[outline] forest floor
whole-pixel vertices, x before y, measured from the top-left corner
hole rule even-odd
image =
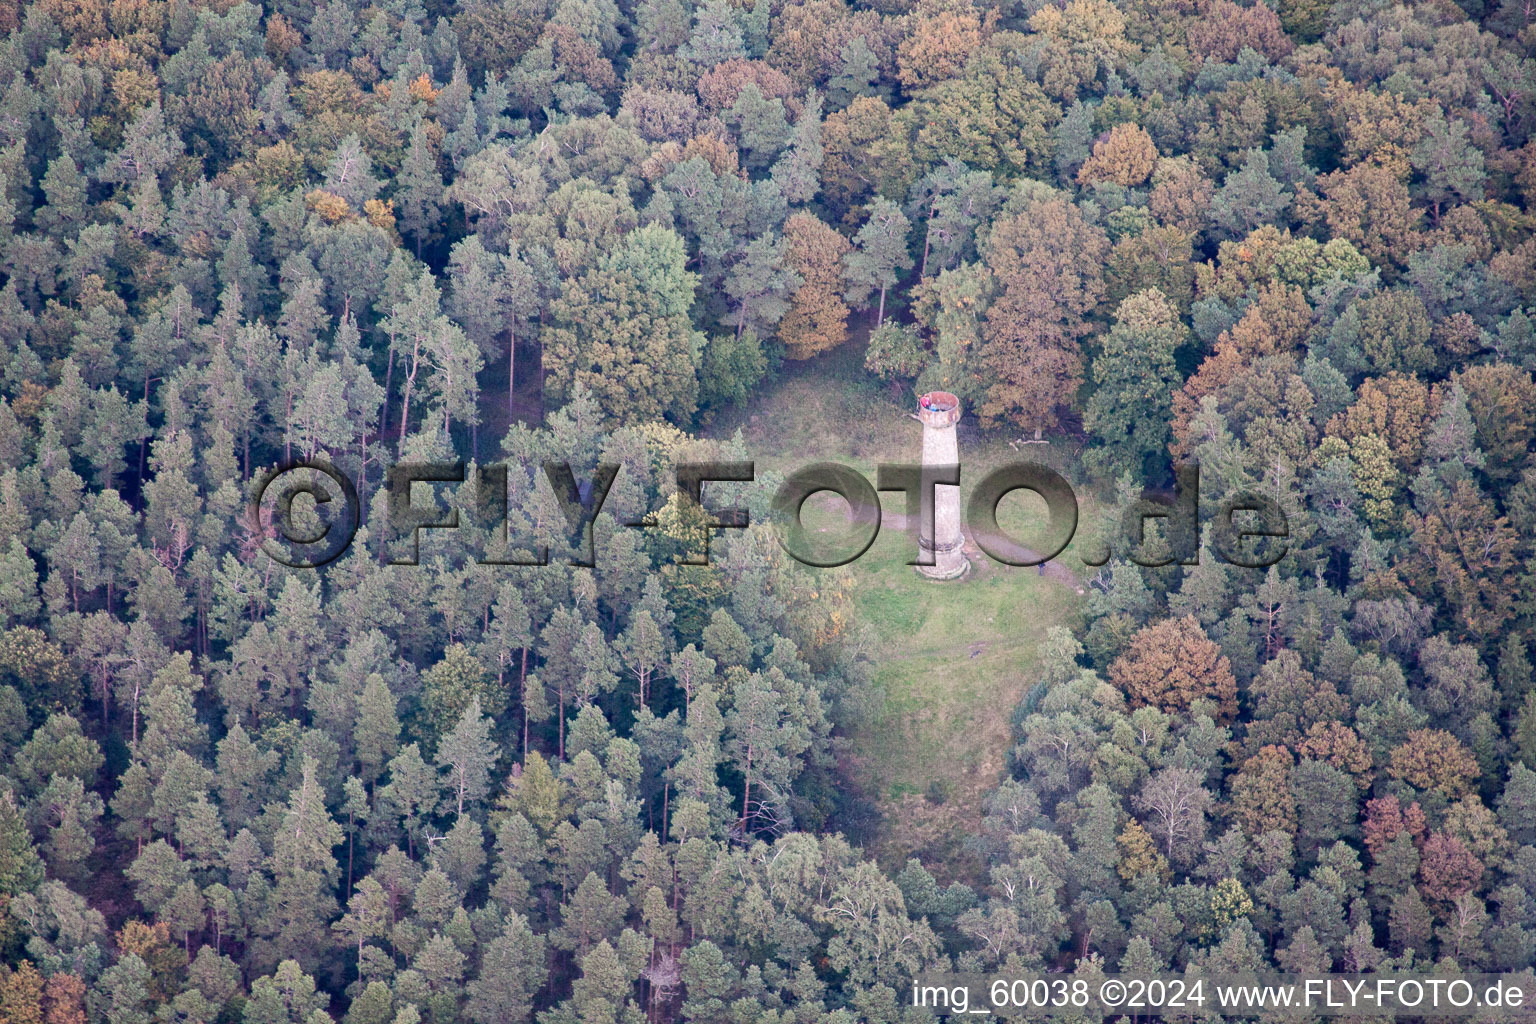
[[[846,774],[876,806],[880,821],[862,839],[886,867],[899,869],[908,856],[920,856],[939,874],[972,882],[981,865],[966,841],[978,830],[985,798],[1007,770],[1015,709],[1036,678],[1036,646],[1049,626],[1074,622],[1088,572],[1074,555],[1077,541],[1042,573],[993,562],[967,542],[972,571],[961,580],[941,584],[921,579],[909,565],[911,543],[903,532],[899,493],[882,495],[884,527],[870,550],[849,567],[854,576],[855,638],[876,665],[866,720],[849,738],[843,758]],[[874,382],[862,369],[864,331],[843,346],[815,360],[789,365],[738,414],[710,425],[711,436],[728,436],[739,428],[758,468],[788,471],[815,461],[841,461],[873,478],[877,462],[915,461],[920,454],[921,426],[910,416],[911,398]],[[960,424],[962,480],[974,483],[989,467],[1021,458],[1061,465],[1078,454],[1069,442],[1014,447],[1009,432],[981,432],[969,418]],[[1043,533],[1044,503],[1026,492],[1015,492],[999,505],[999,523],[1024,544]],[[809,528],[846,518],[846,502],[825,494],[808,502],[804,521]],[[1091,496],[1080,494],[1080,524],[1092,516]]]

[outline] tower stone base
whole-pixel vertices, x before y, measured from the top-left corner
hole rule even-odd
[[[934,565],[928,566],[919,565],[915,567],[918,574],[929,580],[936,581],[956,580],[965,577],[971,571],[971,563],[962,550],[958,550],[948,558],[945,552],[939,552]]]

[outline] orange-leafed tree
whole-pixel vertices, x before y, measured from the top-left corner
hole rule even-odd
[[[0,975],[0,1020],[10,1024],[43,1024],[42,998],[44,987],[43,978],[30,961],[24,960],[13,970],[0,968],[4,973]]]
[[[1176,619],[1166,619],[1144,628],[1137,633],[1128,651],[1110,664],[1108,672],[1111,683],[1126,693],[1133,706],[1153,706],[1170,713],[1187,711],[1194,701],[1204,699],[1215,701],[1224,720],[1237,714],[1236,681],[1227,658],[1206,634],[1192,615]]]
[[[1123,123],[1116,126],[1094,145],[1092,154],[1079,171],[1077,177],[1078,183],[1086,185],[1105,181],[1131,188],[1146,182],[1153,172],[1159,154],[1149,134],[1139,125]]]
[[[1205,5],[1199,16],[1191,21],[1187,36],[1190,52],[1202,58],[1216,62],[1233,62],[1245,46],[1271,59],[1282,58],[1292,50],[1293,44],[1282,28],[1280,19],[1274,11],[1262,3],[1243,7],[1228,0],[1216,0]]]
[[[1422,843],[1427,830],[1426,816],[1416,801],[1404,807],[1397,796],[1390,795],[1367,801],[1365,818],[1362,829],[1364,843],[1373,857],[1378,857],[1384,849],[1400,835],[1407,834],[1416,846]]]
[[[1006,421],[1040,431],[1056,427],[1083,379],[1082,338],[1090,331],[1085,316],[1097,306],[1104,294],[1102,268],[1110,250],[1103,231],[1088,223],[1076,206],[1059,198],[1036,203],[1024,212],[997,223],[987,244],[986,263],[1003,291],[988,311],[978,363],[990,382],[978,412],[987,423]]]
[[[1443,832],[1435,832],[1426,840],[1421,855],[1420,876],[1421,890],[1429,901],[1445,904],[1453,903],[1461,896],[1475,889],[1482,877],[1484,865],[1460,840]]]
[[[982,44],[988,29],[976,8],[967,0],[924,0],[910,17],[909,33],[897,48],[898,79],[907,90],[915,90],[958,76],[968,60]]]
[[[1317,721],[1310,726],[1298,749],[1300,756],[1324,762],[1351,775],[1362,789],[1368,788],[1372,772],[1372,759],[1369,749],[1354,729],[1340,721]]]
[[[843,236],[811,214],[802,212],[790,216],[785,224],[786,262],[803,280],[779,325],[779,335],[786,345],[788,359],[805,359],[840,345],[846,340],[849,309],[842,296],[841,265],[851,245]]]
[[[50,976],[46,983],[43,999],[45,1011],[43,1024],[85,1024],[87,1018],[84,1005],[86,988],[83,982],[73,974],[61,971]]]
[[[1328,236],[1342,238],[1352,243],[1376,265],[1401,263],[1424,242],[1421,212],[1413,207],[1407,186],[1387,168],[1366,164],[1358,164],[1347,170],[1335,171],[1319,179],[1318,188],[1322,198],[1308,193],[1298,197],[1298,209],[1304,219],[1322,228]]]

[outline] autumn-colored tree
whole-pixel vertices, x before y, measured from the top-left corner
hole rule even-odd
[[[1329,420],[1324,433],[1352,442],[1362,435],[1373,434],[1386,443],[1394,464],[1402,472],[1417,464],[1423,449],[1424,434],[1436,412],[1430,391],[1417,377],[1394,374],[1384,377],[1367,379],[1361,383],[1354,402],[1345,410]]]
[[[716,176],[738,176],[740,172],[740,156],[737,148],[720,135],[713,132],[693,136],[666,161],[666,166],[687,161],[696,157],[705,161]]]
[[[1466,394],[1467,406],[1476,428],[1476,443],[1487,459],[1487,471],[1495,481],[1512,482],[1529,462],[1529,456],[1536,433],[1536,381],[1529,370],[1506,362],[1476,364],[1455,376]]]
[[[1344,166],[1369,166],[1386,171],[1397,182],[1407,182],[1411,169],[1411,155],[1423,138],[1429,119],[1440,111],[1436,101],[1426,96],[1412,98],[1390,90],[1367,89],[1356,83],[1334,81],[1325,90],[1329,117],[1341,140]]]
[[[987,244],[986,261],[1002,292],[988,310],[978,362],[983,374],[991,380],[978,413],[988,422],[1007,421],[1040,431],[1056,426],[1082,379],[1081,338],[1089,331],[1085,318],[1104,295],[1101,268],[1109,246],[1103,232],[1087,223],[1074,205],[1051,198],[997,224]]]
[[[1205,398],[1222,396],[1226,389],[1249,376],[1248,361],[1266,356],[1292,353],[1301,347],[1309,332],[1312,317],[1311,310],[1300,290],[1294,286],[1275,283],[1259,288],[1256,299],[1237,322],[1218,337],[1215,352],[1204,360],[1198,369],[1173,396],[1172,449],[1175,458],[1187,458],[1193,450],[1191,426]]]
[[[1119,7],[1104,0],[1071,0],[1062,6],[1046,5],[1030,16],[1029,28],[1039,36],[1033,42],[1030,56],[1039,66],[1038,76],[1045,91],[1060,102],[1069,103],[1078,98],[1080,92],[1108,79],[1134,51],[1134,45],[1126,36],[1126,18]]]
[[[22,960],[13,970],[6,967],[0,977],[0,1020],[10,1024],[44,1024],[42,1001],[44,989],[44,980],[30,960]]]
[[[1109,182],[1126,187],[1141,185],[1151,176],[1158,158],[1157,150],[1150,136],[1141,126],[1130,123],[1120,123],[1113,128],[1094,145],[1092,154],[1077,173],[1078,184],[1089,185],[1100,182]]]
[[[1249,360],[1270,355],[1296,352],[1306,342],[1311,328],[1313,312],[1301,288],[1280,282],[1272,282],[1259,288],[1253,302],[1231,329],[1231,340],[1238,350]]]
[[[987,29],[978,10],[967,0],[923,0],[910,17],[908,34],[897,47],[898,78],[905,89],[916,90],[957,76],[967,61],[982,44]]]
[[[1396,795],[1389,795],[1367,801],[1362,831],[1364,843],[1371,854],[1375,857],[1400,835],[1406,835],[1416,844],[1422,843],[1427,830],[1426,816],[1416,801],[1404,808]]]
[[[51,975],[47,980],[44,992],[44,1024],[86,1024],[85,1002],[86,988],[84,983],[72,973],[61,971]]]
[[[47,12],[68,35],[76,46],[83,47],[95,39],[109,34],[109,5],[101,0],[45,0],[38,9]]]
[[[1191,53],[1209,61],[1231,62],[1236,60],[1241,49],[1250,48],[1273,61],[1290,54],[1293,45],[1282,28],[1280,19],[1272,9],[1263,3],[1243,6],[1228,0],[1213,0],[1196,5],[1200,10],[1188,25],[1188,43]]]
[[[1171,870],[1168,860],[1157,848],[1156,842],[1141,824],[1133,819],[1129,821],[1116,838],[1119,855],[1117,870],[1121,878],[1130,883],[1143,876],[1149,876],[1165,883],[1171,876]]]
[[[1472,781],[1480,774],[1479,766],[1469,750],[1454,736],[1444,730],[1425,728],[1410,732],[1404,742],[1391,751],[1388,774],[1421,790],[1437,790],[1451,800],[1468,792]]]
[[[1369,749],[1356,731],[1348,725],[1335,720],[1314,722],[1307,730],[1305,737],[1296,750],[1299,756],[1324,762],[1353,776],[1362,789],[1368,788],[1372,772],[1372,759]]]
[[[1376,264],[1402,263],[1422,242],[1419,213],[1412,205],[1408,189],[1391,171],[1379,166],[1360,164],[1325,175],[1317,181],[1323,199],[1308,193],[1298,197],[1298,212],[1313,224],[1323,226],[1329,236],[1340,237],[1350,241]]]
[[[1421,851],[1420,880],[1422,893],[1431,902],[1443,904],[1453,903],[1457,898],[1475,889],[1482,877],[1484,865],[1460,840],[1444,832],[1438,831],[1429,835]]]
[[[327,223],[334,224],[348,219],[354,215],[345,199],[320,189],[315,189],[308,193],[305,198],[308,206],[313,210]]]
[[[1440,493],[1429,495],[1424,512],[1408,512],[1405,524],[1414,541],[1405,565],[1411,580],[1427,593],[1432,589],[1457,615],[1461,627],[1474,635],[1495,634],[1514,611],[1516,579],[1520,566],[1518,538],[1506,519],[1471,480],[1461,478],[1448,496]]]
[[[1192,236],[1196,235],[1206,227],[1215,186],[1194,161],[1187,157],[1167,158],[1158,159],[1152,174],[1151,189],[1148,198],[1148,209],[1162,224],[1177,228]]]
[[[1282,280],[1278,265],[1282,250],[1292,241],[1290,234],[1271,225],[1261,225],[1242,237],[1223,239],[1218,243],[1217,259],[1198,268],[1198,285],[1201,296],[1218,298],[1234,310],[1240,305],[1246,309],[1245,299],[1251,289],[1261,288]]]
[[[1231,784],[1231,804],[1233,817],[1249,836],[1256,836],[1275,829],[1290,834],[1296,832],[1297,818],[1296,800],[1289,785],[1290,772],[1294,766],[1294,757],[1286,747],[1272,745],[1263,747],[1245,761]]]
[[[1110,682],[1126,694],[1133,706],[1150,705],[1170,713],[1186,711],[1195,700],[1205,699],[1214,700],[1223,718],[1235,717],[1237,710],[1236,683],[1227,658],[1216,643],[1210,640],[1193,615],[1176,619],[1165,619],[1139,630],[1126,653],[1110,664],[1108,674]]]
[[[186,961],[181,945],[171,940],[168,923],[158,922],[152,925],[140,920],[129,919],[116,934],[117,947],[123,952],[136,954],[149,969],[149,995],[159,1001],[168,1001],[175,993],[181,969]]]
[[[851,246],[844,237],[811,214],[802,212],[791,215],[784,225],[785,259],[789,267],[802,278],[803,283],[794,293],[789,309],[779,323],[779,335],[786,345],[788,358],[805,359],[835,347],[846,340],[849,310],[842,296],[842,263]]]
[[[1303,666],[1300,654],[1292,649],[1278,649],[1262,664],[1250,687],[1253,709],[1253,719],[1249,726],[1246,744],[1251,751],[1264,744],[1283,744],[1290,748],[1299,747],[1303,734],[1314,722],[1335,720],[1347,717],[1349,706],[1329,680],[1319,680]],[[1262,596],[1256,606],[1264,620],[1276,613],[1264,611],[1275,607],[1270,600]],[[1278,632],[1266,624],[1264,630],[1266,637],[1273,638]],[[1268,639],[1265,646],[1273,647],[1274,639]],[[1266,580],[1265,589],[1269,589],[1273,581]]]
[[[713,113],[729,110],[737,101],[744,87],[749,83],[755,85],[764,99],[777,99],[790,104],[795,94],[795,87],[787,75],[762,61],[737,58],[725,61],[712,68],[699,78],[696,88],[700,100],[706,112]]]
[[[596,92],[609,92],[618,86],[618,78],[612,62],[598,45],[586,38],[572,26],[547,24],[540,42],[551,51],[555,65],[571,80],[583,83]]]
[[[800,0],[785,5],[776,18],[766,59],[772,65],[790,76],[800,90],[813,86],[830,74],[838,67],[841,48],[846,36],[851,38],[850,11],[844,0]]]

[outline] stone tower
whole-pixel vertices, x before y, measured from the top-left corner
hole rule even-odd
[[[916,567],[919,573],[932,580],[958,579],[969,571],[970,564],[963,550],[960,488],[952,485],[939,485],[934,488],[934,510],[932,535],[923,522],[919,523],[919,543],[925,555],[932,554],[935,564]],[[960,404],[956,395],[936,390],[921,396],[917,417],[923,424],[922,462],[924,466],[959,465],[956,424],[960,417]]]

